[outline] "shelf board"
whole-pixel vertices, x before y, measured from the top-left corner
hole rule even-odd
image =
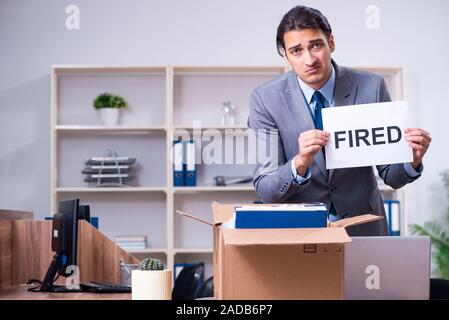
[[[86,73],[95,73],[121,73],[119,74],[128,73],[160,73],[165,75],[167,67],[163,66],[121,66],[89,65],[52,65],[53,69],[55,73],[60,74]]]
[[[225,191],[254,191],[254,187],[251,185],[245,185],[243,186],[207,186],[185,187],[174,187],[173,189],[175,193],[181,193],[200,192],[204,192]]]
[[[229,129],[242,129],[244,130],[249,128],[245,125],[203,125],[199,128],[195,128],[191,125],[174,125],[173,127],[175,130],[180,129],[190,130],[197,129],[202,129],[200,130],[207,129],[216,129],[220,130]]]
[[[122,187],[124,188],[118,187],[77,187],[73,188],[65,187],[60,187],[55,190],[60,193],[82,193],[86,192],[95,193],[101,192],[105,193],[110,192],[166,192],[167,189],[164,187]]]
[[[213,249],[211,248],[175,248],[173,250],[175,254],[178,253],[213,253]]]
[[[143,132],[162,131],[166,131],[166,126],[160,125],[135,126],[117,126],[87,125],[58,125],[54,128],[60,132],[84,132],[88,133],[95,132]]]
[[[206,75],[210,74],[217,75],[258,75],[263,74],[272,75],[276,75],[284,73],[286,69],[285,66],[174,66],[173,71],[175,76],[180,75]]]
[[[162,253],[166,254],[167,250],[168,249],[162,248],[155,248],[137,249],[127,249],[121,248],[124,250],[130,253]]]

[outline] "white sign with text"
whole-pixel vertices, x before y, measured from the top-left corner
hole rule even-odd
[[[409,162],[413,160],[412,150],[405,139],[404,129],[409,127],[409,118],[407,104],[404,100],[396,102],[389,102],[326,108],[322,109],[323,125],[323,130],[330,133],[329,144],[325,147],[326,163],[327,169],[345,168]]]

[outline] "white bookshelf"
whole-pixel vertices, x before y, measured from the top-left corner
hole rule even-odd
[[[88,125],[58,125],[54,128],[59,132],[82,132],[86,133],[97,132],[137,132],[150,133],[154,131],[156,132],[161,131],[165,131],[168,129],[164,126],[156,126],[158,125],[150,126],[116,126]]]
[[[101,193],[130,192],[167,192],[167,187],[110,187],[106,188],[96,187],[83,187],[81,188],[56,188],[56,192],[63,193],[96,193],[100,192]]]
[[[208,192],[214,192],[220,191],[218,192],[245,191],[254,191],[255,193],[254,187],[251,185],[245,185],[243,186],[213,186],[191,187],[175,187],[173,188],[173,192],[178,194],[183,193]]]
[[[215,200],[225,203],[240,203],[251,202],[257,199],[253,186],[249,184],[223,187],[214,186],[213,177],[217,175],[253,175],[254,165],[213,165],[198,164],[197,169],[197,187],[174,187],[170,152],[174,138],[181,132],[193,133],[197,128],[193,121],[201,121],[201,130],[237,130],[236,139],[246,139],[246,122],[248,117],[250,92],[259,85],[287,71],[283,66],[240,67],[168,66],[53,66],[51,80],[51,211],[55,213],[59,199],[80,198],[81,203],[90,204],[92,215],[100,217],[100,230],[112,239],[119,235],[147,235],[150,246],[145,249],[129,251],[138,258],[150,256],[161,259],[171,268],[177,262],[190,262],[200,259],[206,262],[207,274],[211,274],[212,254],[212,231],[209,226],[191,221],[176,214],[175,209],[191,212],[208,221],[212,221],[211,202]],[[132,187],[99,188],[86,185],[81,174],[86,159],[93,156],[100,156],[108,148],[116,149],[120,155],[136,157],[138,166],[138,178]],[[122,113],[120,126],[102,126],[91,103],[101,92],[111,92],[122,95],[129,103],[129,108]],[[221,125],[221,102],[230,101],[237,106],[234,125]],[[406,225],[405,192],[381,186],[381,191],[388,198],[401,199],[404,215],[403,226]],[[402,76],[401,69],[388,68],[376,69],[362,68],[379,72],[390,78],[390,85],[398,85]],[[404,91],[395,87],[394,98],[398,100]],[[198,142],[196,148],[202,148],[202,142]]]

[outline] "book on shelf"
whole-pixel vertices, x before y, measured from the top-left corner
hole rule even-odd
[[[131,246],[124,244],[116,244],[120,247],[125,250],[143,250],[147,248],[145,245],[137,246]]]
[[[114,239],[115,243],[119,246],[126,250],[133,249],[146,249],[147,247],[147,237],[145,236],[115,236]]]
[[[147,236],[143,235],[141,236],[118,236],[114,237],[114,240],[117,241],[132,241],[130,242],[137,241],[145,241],[147,240]]]

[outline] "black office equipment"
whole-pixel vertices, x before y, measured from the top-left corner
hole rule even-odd
[[[52,261],[42,281],[34,279],[28,280],[28,284],[35,283],[39,285],[27,290],[37,292],[77,292],[86,291],[100,293],[127,293],[131,292],[131,287],[105,282],[97,282],[79,283],[79,278],[73,277],[75,281],[71,282],[67,285],[54,285],[55,281],[61,276],[65,277],[76,276],[74,273],[77,269],[77,249],[78,227],[78,219],[90,220],[90,207],[87,205],[80,205],[78,198],[73,200],[59,201],[58,213],[53,216],[52,235],[52,250],[55,253]]]
[[[74,275],[75,270],[72,266],[76,266],[77,252],[78,219],[79,211],[79,199],[70,200],[60,201],[58,211],[53,218],[52,235],[52,250],[55,254],[44,278],[40,285],[39,289],[34,287],[32,291],[55,292],[74,292],[81,290],[75,286],[58,286],[53,284],[59,276],[68,277]]]
[[[89,223],[91,222],[90,215],[90,206],[88,205],[80,205],[79,208],[78,215],[78,219],[82,219],[88,221]]]
[[[431,278],[430,281],[430,300],[449,300],[449,280],[447,279],[443,279]]]
[[[215,296],[214,295],[214,289],[213,276],[212,276],[208,278],[201,287],[200,287],[195,295],[195,299],[211,297]]]
[[[85,292],[100,293],[131,293],[131,286],[129,285],[121,285],[113,283],[105,282],[97,282],[91,281],[93,282],[81,283],[80,284],[81,290]]]
[[[197,294],[198,290],[202,287],[204,279],[204,266],[203,262],[198,264],[189,266],[185,266],[180,272],[175,281],[172,293],[172,300],[191,300],[195,299]]]

